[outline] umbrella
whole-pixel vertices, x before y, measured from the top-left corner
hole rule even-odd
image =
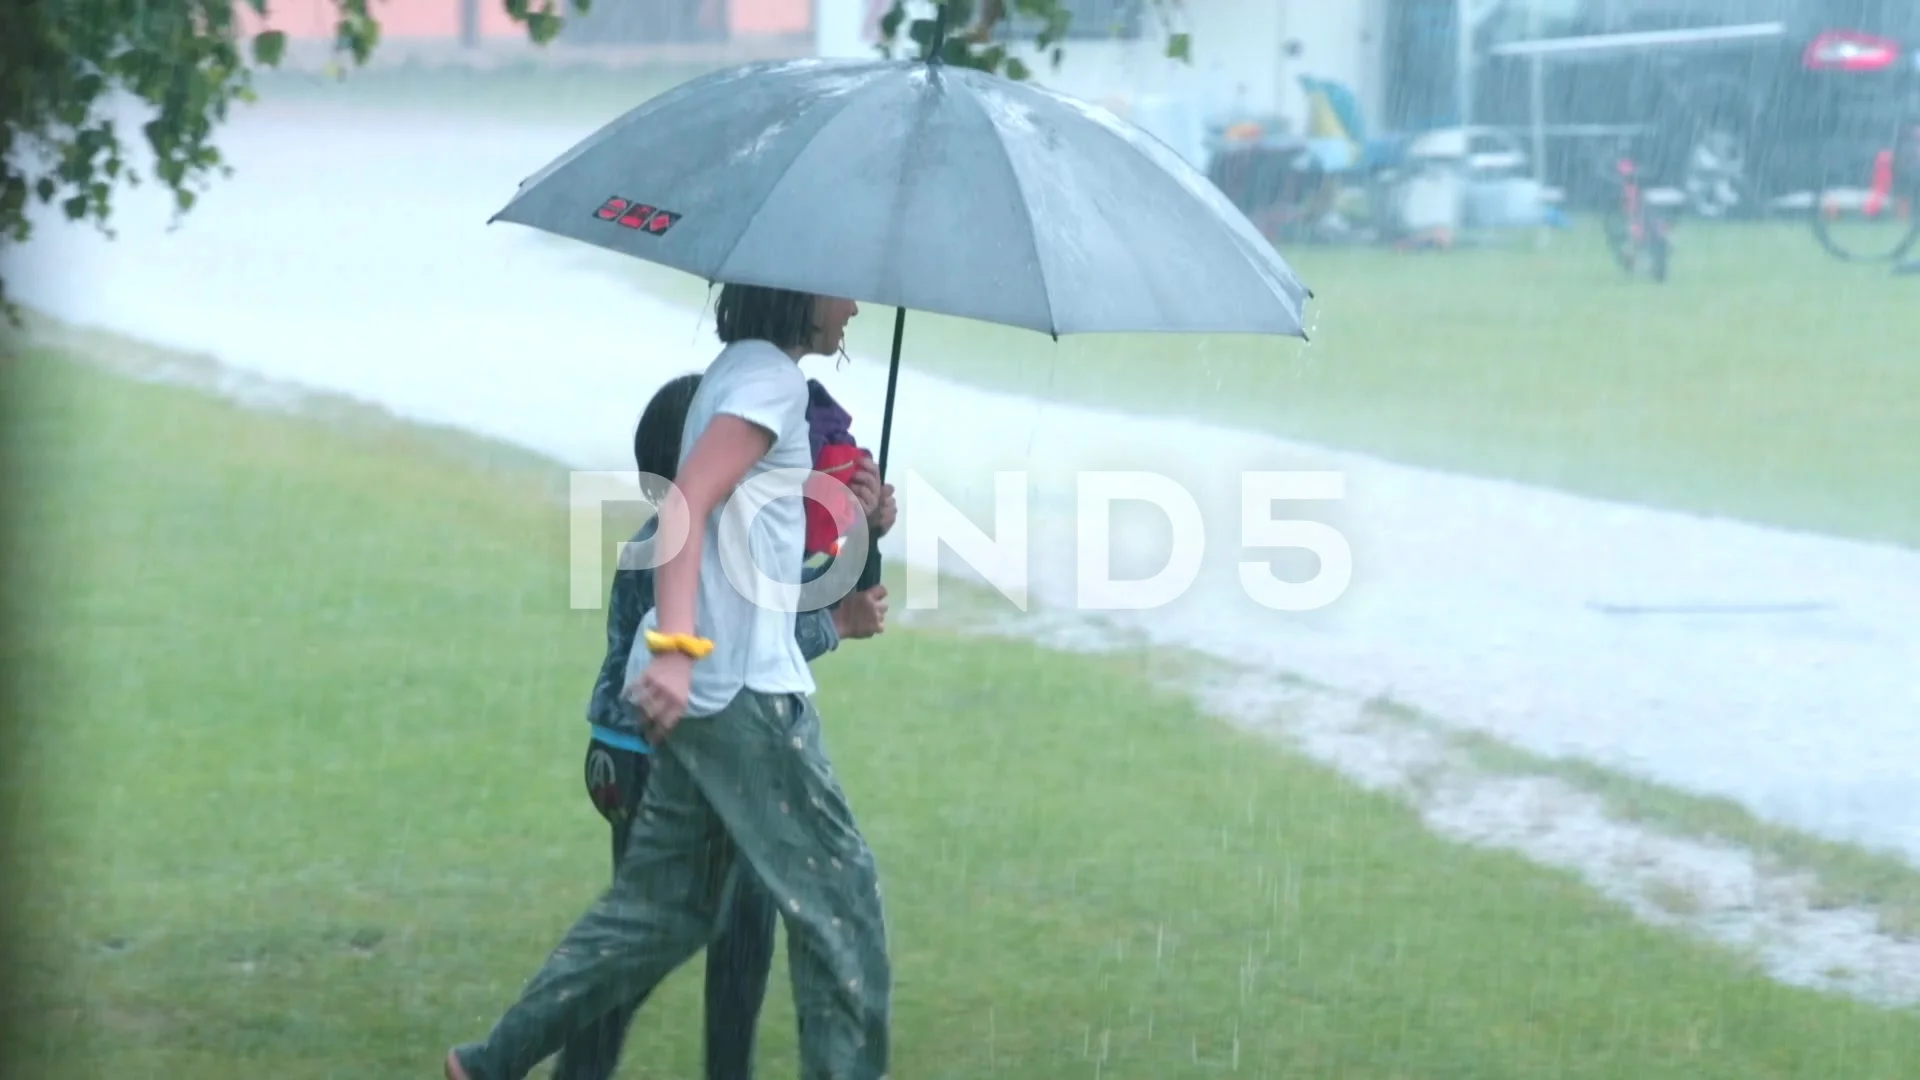
[[[592,134],[525,181],[493,220],[517,223],[722,282],[782,288],[896,308],[879,462],[884,478],[907,309],[919,310],[1061,334],[1097,332],[1264,333],[1304,338],[1303,305],[1311,294],[1273,247],[1211,182],[1153,136],[1094,105],[1038,86],[940,62],[945,12],[941,6],[926,61],[805,59],[745,64],[694,79],[647,101]],[[877,548],[859,587],[878,580]]]

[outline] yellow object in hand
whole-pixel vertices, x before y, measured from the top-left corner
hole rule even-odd
[[[645,641],[650,652],[656,655],[669,652],[680,652],[696,660],[707,658],[713,650],[714,644],[711,640],[687,634],[664,634],[648,629],[645,633]]]

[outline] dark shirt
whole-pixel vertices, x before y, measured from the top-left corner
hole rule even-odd
[[[629,655],[644,614],[655,605],[653,570],[636,564],[645,563],[646,542],[653,536],[657,517],[635,532],[616,569],[610,594],[607,627],[607,651],[589,702],[587,718],[599,737],[614,745],[646,752],[638,711],[622,697]],[[795,636],[803,656],[809,663],[836,648],[839,642],[829,608],[795,614]]]

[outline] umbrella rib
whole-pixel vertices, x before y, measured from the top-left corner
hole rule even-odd
[[[760,202],[727,249],[716,266],[716,279],[724,283],[724,271],[746,234],[756,223],[770,201],[773,193],[785,180],[800,159],[812,145],[812,139],[808,139],[780,170],[773,183],[768,186]],[[840,96],[840,102],[813,132],[815,139],[847,109],[862,92],[874,88],[877,80],[859,89]]]
[[[986,107],[974,94],[963,95],[978,111],[994,135],[992,142],[1012,178],[1015,192],[1019,200],[1021,211],[1028,223],[1026,234],[1033,256],[1047,310],[1047,320],[1050,333],[1057,341],[1059,334],[1058,323],[1049,281],[1041,257],[1038,244],[1037,224],[1020,175],[1004,143],[999,136],[999,129]]]

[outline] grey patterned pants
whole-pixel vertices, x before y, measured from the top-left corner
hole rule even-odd
[[[606,1013],[645,994],[717,936],[744,858],[776,901],[787,930],[789,965],[798,1020],[803,1080],[883,1080],[888,1070],[891,980],[877,867],[827,759],[818,714],[805,697],[743,692],[717,715],[683,719],[656,755],[637,821],[611,888],[578,920],[485,1041],[456,1050],[472,1080],[519,1080],[572,1036]]]

